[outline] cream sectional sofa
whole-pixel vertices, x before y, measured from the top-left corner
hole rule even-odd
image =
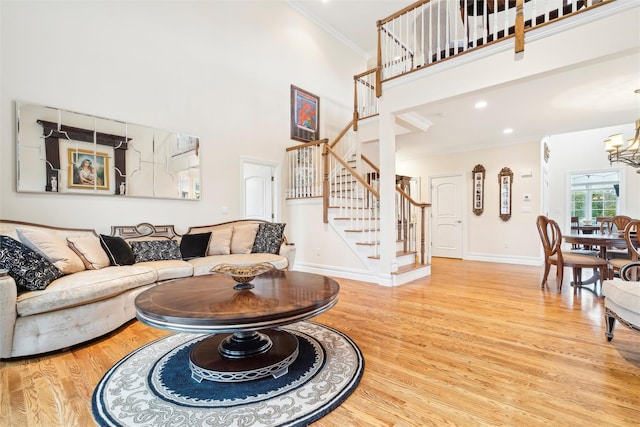
[[[292,266],[296,248],[287,242],[283,233],[275,253],[251,253],[258,243],[257,235],[268,223],[256,220],[241,220],[212,225],[192,227],[182,236],[178,235],[172,226],[156,226],[149,224],[111,227],[111,236],[125,241],[132,246],[154,245],[152,241],[174,241],[170,245],[173,249],[191,238],[204,237],[211,233],[203,255],[187,259],[165,259],[136,262],[131,265],[115,265],[107,246],[97,247],[95,241],[100,242],[100,235],[93,230],[62,228],[5,220],[0,220],[0,234],[29,246],[66,274],[62,274],[41,290],[23,290],[9,273],[0,276],[0,358],[27,356],[63,349],[98,337],[115,329],[135,317],[134,301],[137,295],[159,283],[178,278],[208,274],[214,266],[225,263],[242,265],[267,262],[282,270]],[[140,252],[135,257],[145,258],[145,254]],[[15,243],[11,240],[3,237],[3,242]]]

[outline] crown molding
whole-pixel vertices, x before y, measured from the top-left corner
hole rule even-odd
[[[333,27],[315,15],[314,15],[303,8],[300,4],[301,2],[297,0],[285,0],[285,3],[302,15],[311,21],[316,25],[339,41],[352,50],[364,59],[366,60],[370,59],[370,55]]]

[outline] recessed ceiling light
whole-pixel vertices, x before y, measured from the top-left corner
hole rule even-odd
[[[505,128],[503,131],[504,134],[509,134],[514,132],[514,129],[510,128]]]
[[[486,107],[487,106],[487,102],[483,100],[476,102],[475,107],[475,108],[480,109],[482,109]]]

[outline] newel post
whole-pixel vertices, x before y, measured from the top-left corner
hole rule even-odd
[[[376,97],[381,97],[382,93],[381,85],[382,61],[381,34],[381,30],[382,22],[377,20],[377,26],[378,30],[377,35],[377,56],[376,79]]]
[[[322,153],[323,159],[323,221],[325,224],[328,223],[329,191],[329,163],[328,148],[328,144],[325,142],[323,145],[323,149]]]

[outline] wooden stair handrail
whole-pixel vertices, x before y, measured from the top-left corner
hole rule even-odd
[[[330,154],[359,182],[369,191],[377,198],[379,199],[379,192],[366,182],[366,180],[356,173],[352,167],[333,151],[329,145],[324,145],[323,155]],[[328,176],[329,171],[325,170],[325,174]]]
[[[330,148],[333,148],[349,130],[353,125],[354,121],[352,119],[348,124],[339,134],[334,141],[330,144],[329,145]]]
[[[417,202],[398,185],[396,185],[396,190],[404,197],[413,205],[417,207],[429,207],[432,205],[429,203]]]
[[[323,139],[322,139],[301,144],[285,148],[286,152],[296,150],[307,147],[312,146],[329,143],[327,138]]]
[[[361,154],[361,159],[374,170],[374,172],[378,173],[379,175],[380,171],[379,167],[378,167],[364,155]]]

